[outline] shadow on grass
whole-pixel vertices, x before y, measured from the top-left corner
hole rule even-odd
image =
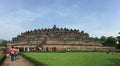
[[[120,59],[110,59],[108,60],[112,63],[104,66],[120,66]]]

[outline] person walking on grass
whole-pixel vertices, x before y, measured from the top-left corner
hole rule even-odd
[[[10,49],[11,61],[12,61],[16,60],[14,59],[16,51],[16,50],[13,45]]]

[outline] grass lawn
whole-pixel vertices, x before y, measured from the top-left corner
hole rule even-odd
[[[110,53],[111,54],[107,54],[104,52],[74,52],[60,53],[40,53],[34,52],[31,52],[27,53],[23,53],[24,55],[35,60],[39,62],[41,62],[45,64],[47,64],[47,66],[120,66],[120,53],[115,53],[115,55],[113,55]]]
[[[5,57],[4,55],[0,55],[0,65],[1,65]]]

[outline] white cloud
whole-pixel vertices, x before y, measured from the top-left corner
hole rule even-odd
[[[0,32],[0,38],[9,40],[13,37],[21,33],[22,32],[26,31],[28,29],[24,28],[25,25],[30,24],[33,22],[35,22],[33,21],[37,18],[42,18],[44,15],[45,14],[37,13],[27,10],[19,10],[17,11],[11,12],[7,14],[3,15],[5,16],[0,16],[0,26],[1,26],[0,30],[1,34]]]
[[[120,35],[118,35],[119,30],[113,30],[115,31],[111,30],[112,31],[106,30],[95,30],[97,31],[93,31],[89,32],[90,36],[95,37],[108,36],[106,37],[113,36],[115,37]]]
[[[10,40],[11,38],[16,36],[22,32],[26,30],[27,29],[25,29],[20,26],[15,25],[3,24],[4,26],[3,28],[2,26],[0,30],[1,32],[0,38]]]
[[[120,32],[118,29],[114,30],[113,28],[113,30],[109,30],[104,28],[100,29],[96,27],[97,28],[93,27],[95,28],[92,28],[89,26],[82,24],[69,24],[65,26],[70,29],[79,29],[79,31],[83,31],[82,30],[87,33],[90,35],[88,36],[95,37],[108,36],[106,37],[110,36],[114,36],[114,37],[118,36],[118,32]]]
[[[17,11],[8,13],[8,14],[2,17],[0,22],[3,21],[5,23],[15,24],[22,23],[29,21],[33,21],[37,16],[38,18],[38,14],[35,13],[28,10],[19,10]]]

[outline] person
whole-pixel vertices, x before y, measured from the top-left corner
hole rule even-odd
[[[68,48],[67,50],[69,53],[70,49],[70,48]]]
[[[12,61],[16,60],[14,59],[16,51],[16,50],[13,45],[10,49],[11,61]]]
[[[40,52],[41,50],[42,52],[42,48],[40,47],[38,47]]]
[[[3,53],[7,58],[7,48],[5,48],[3,49]]]
[[[27,52],[31,51],[30,50],[29,46],[28,48],[27,46]]]
[[[47,53],[49,50],[48,46],[46,49]]]
[[[15,60],[18,59],[19,48],[17,47],[14,49],[16,50],[15,55]]]

